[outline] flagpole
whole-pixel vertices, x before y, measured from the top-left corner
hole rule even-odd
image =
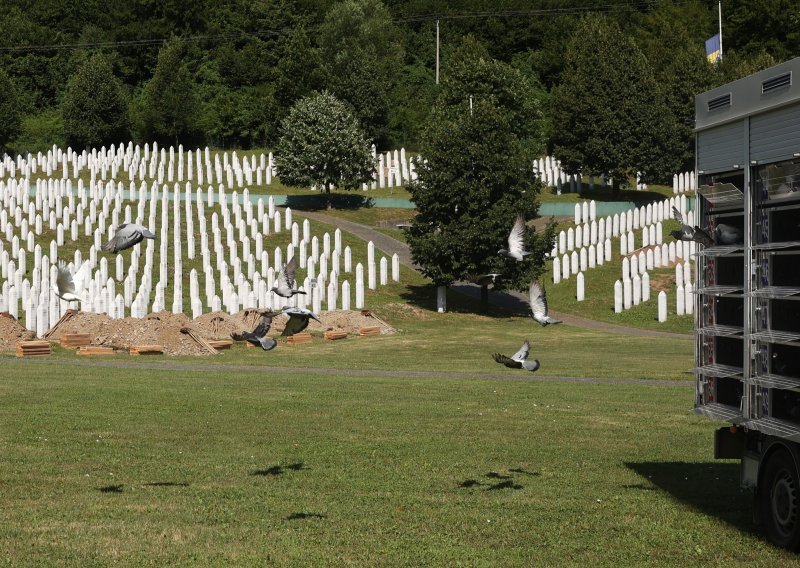
[[[723,55],[722,42],[722,28],[721,17],[722,13],[721,8],[721,0],[718,3],[718,12],[719,40],[719,44],[720,50],[719,59],[721,60]]]

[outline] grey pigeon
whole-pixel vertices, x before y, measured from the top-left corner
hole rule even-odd
[[[58,261],[57,268],[58,273],[55,281],[51,286],[56,295],[61,299],[66,300],[68,304],[74,301],[81,302],[81,293],[88,281],[90,269],[89,260],[84,262],[74,275],[73,275],[65,261],[62,259]]]
[[[503,248],[499,249],[498,254],[519,261],[523,261],[527,255],[532,254],[528,251],[524,250],[524,238],[526,230],[526,226],[524,216],[520,214],[516,219],[508,238],[508,249]]]
[[[550,324],[558,324],[563,322],[548,316],[548,309],[545,291],[539,282],[534,280],[531,284],[529,290],[529,302],[531,310],[531,317],[543,326]]]
[[[530,348],[529,340],[526,340],[518,351],[510,357],[494,352],[493,357],[495,361],[504,365],[510,368],[523,369],[533,372],[539,369],[540,363],[538,359],[530,360],[527,359]]]
[[[273,349],[277,344],[275,340],[266,336],[272,322],[273,317],[281,313],[281,311],[270,312],[266,311],[260,313],[260,318],[258,323],[252,332],[231,333],[232,339],[239,341],[243,340],[261,348],[266,351]]]
[[[480,286],[487,286],[491,284],[495,287],[498,285],[501,278],[501,274],[497,273],[488,273],[490,274],[478,275],[471,275],[467,278],[472,282]]]
[[[679,210],[674,205],[672,209],[674,217],[680,225],[682,229],[670,231],[670,233],[676,240],[689,241],[694,241],[705,246],[713,246],[715,241],[704,231],[697,226],[693,227],[686,224]]]
[[[313,319],[320,323],[322,323],[317,316],[310,310],[298,307],[284,307],[282,313],[289,316],[289,318],[283,331],[280,335],[285,336],[290,336],[305,330],[309,323],[309,319]]]
[[[712,232],[712,236],[715,243],[721,245],[726,245],[743,244],[743,232],[740,228],[727,224],[719,223],[714,226]]]
[[[290,298],[294,295],[299,294],[306,294],[306,292],[295,289],[295,274],[297,267],[297,262],[296,257],[292,257],[282,268],[271,291],[284,298]]]
[[[156,239],[156,235],[143,226],[135,223],[125,223],[118,226],[114,237],[102,246],[102,250],[112,253],[118,253],[139,243],[144,239]]]

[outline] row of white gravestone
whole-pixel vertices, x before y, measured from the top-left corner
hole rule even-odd
[[[616,314],[650,300],[650,279],[648,271],[641,274],[634,274],[632,278],[625,278],[614,282],[614,310]]]
[[[573,250],[571,255],[564,254],[562,257],[554,256],[552,261],[553,283],[557,284],[564,280],[569,279],[571,274],[576,274],[598,266],[602,265],[611,258],[611,239],[609,238],[602,243],[581,248],[577,251]]]
[[[675,310],[676,315],[689,315],[693,314],[694,308],[694,296],[691,283],[686,286],[678,286],[676,291]],[[658,295],[658,321],[662,323],[668,320],[668,297],[665,291],[661,290]]]
[[[623,279],[637,273],[641,274],[645,271],[669,267],[671,264],[676,263],[676,276],[678,271],[684,265],[688,268],[688,259],[692,258],[689,253],[690,250],[689,243],[678,241],[674,241],[658,246],[654,246],[645,250],[641,250],[636,254],[629,256],[623,257],[621,265],[621,277]],[[679,260],[687,260],[683,264]]]
[[[696,175],[694,171],[682,172],[673,176],[673,193],[676,194],[691,191],[696,191],[697,185]]]
[[[658,200],[638,208],[631,208],[621,213],[606,217],[606,230],[612,229],[612,236],[618,236],[619,232],[623,230],[628,231],[641,228],[651,224],[673,218],[673,207],[677,208],[685,218],[687,213],[688,203],[685,194],[667,199]],[[574,222],[576,226],[581,224],[585,225],[597,220],[595,200],[575,204]]]
[[[183,146],[164,148],[159,149],[157,144],[140,146],[128,141],[127,146],[123,144],[78,153],[69,148],[65,151],[56,146],[43,155],[40,151],[35,157],[31,154],[17,156],[16,160],[5,154],[0,165],[0,180],[6,176],[30,178],[39,172],[49,177],[58,175],[63,179],[79,179],[84,171],[88,171],[91,182],[124,179],[131,181],[155,180],[158,184],[190,182],[223,184],[229,189],[258,185],[270,185],[277,171],[272,152],[240,158],[235,151],[212,154],[209,148],[184,151]],[[375,171],[369,188],[402,186],[416,179],[414,159],[407,158],[405,148],[378,153],[373,144],[372,153],[375,163]]]
[[[168,209],[166,200],[164,198],[161,202],[162,208],[162,221],[164,221],[161,231],[162,235],[162,254],[166,253],[167,235],[167,224],[166,220],[168,215]],[[156,207],[157,199],[151,199],[150,203],[151,207],[150,224],[154,227],[156,215]],[[393,277],[399,278],[399,263],[396,258],[393,261]],[[90,255],[96,259],[96,253],[100,243],[97,241],[90,251]],[[161,271],[162,275],[161,281],[166,281],[166,267],[164,262],[162,261]],[[142,199],[140,203],[141,207],[141,212],[143,212],[146,201],[146,195],[142,193],[141,197]],[[179,238],[180,232],[178,218],[176,215],[176,237]],[[192,199],[188,199],[185,201],[187,208],[191,208]],[[178,214],[180,212],[180,208],[177,204],[177,202],[173,202],[175,210]],[[370,271],[371,275],[371,280],[374,280],[375,269],[374,268]],[[113,235],[113,226],[108,228],[109,236]],[[387,280],[385,269],[382,274],[382,281]],[[234,216],[238,217],[240,213],[236,213],[236,205],[234,205]],[[338,242],[340,239],[340,233],[338,230],[336,234]],[[223,217],[228,218],[225,214],[227,209],[223,209]],[[201,216],[201,226],[206,224]],[[287,220],[290,218],[290,212],[287,210]],[[187,222],[191,219],[191,215],[187,214]],[[99,236],[97,230],[95,230],[95,237]],[[162,289],[166,286],[163,282],[159,282],[163,285],[161,287]],[[381,263],[384,267],[386,264],[385,260]],[[276,223],[276,228],[279,228],[280,223]],[[307,225],[304,224],[305,231],[307,232]],[[122,201],[118,200],[114,202],[118,204]],[[180,250],[180,247],[176,247],[176,252]],[[276,213],[275,219],[280,219]],[[158,197],[154,193],[153,198]],[[297,234],[296,230],[292,233]],[[147,289],[151,286],[146,285]],[[201,199],[198,203],[202,203]],[[246,203],[249,207],[249,202]],[[241,223],[239,227],[241,230]],[[149,240],[148,243],[152,243]],[[167,256],[164,254],[164,258]],[[135,256],[131,258],[136,258]],[[345,261],[347,264],[347,259]],[[372,264],[374,265],[374,260]]]

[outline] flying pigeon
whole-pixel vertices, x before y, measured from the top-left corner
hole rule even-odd
[[[266,336],[271,324],[273,317],[281,313],[281,311],[270,312],[270,311],[261,312],[259,322],[252,332],[231,333],[232,339],[239,341],[244,340],[267,351],[272,349],[278,344],[275,340]]]
[[[290,336],[305,330],[309,323],[309,319],[313,319],[320,323],[322,322],[319,319],[312,311],[305,308],[287,306],[283,308],[282,313],[289,316],[289,318],[283,331],[280,335],[285,336]]]
[[[519,261],[524,261],[526,256],[532,253],[524,250],[524,238],[526,230],[526,226],[524,216],[520,214],[516,219],[508,238],[508,249],[503,248],[499,249],[498,254]]]
[[[144,239],[156,239],[156,235],[142,225],[134,223],[125,223],[118,226],[114,237],[102,246],[102,250],[112,253],[118,253],[139,243]]]
[[[299,294],[306,294],[306,292],[295,289],[295,274],[297,267],[297,262],[296,257],[292,257],[287,263],[285,263],[279,274],[275,284],[271,290],[281,297],[290,298],[294,295]]]
[[[705,246],[714,246],[714,240],[703,230],[696,226],[693,228],[686,224],[680,212],[674,205],[672,209],[674,217],[680,225],[682,229],[670,231],[670,233],[676,240],[689,241],[694,241]]]
[[[528,371],[533,372],[539,369],[540,363],[538,359],[531,360],[527,360],[530,348],[529,340],[526,340],[518,351],[510,357],[494,352],[493,357],[495,361],[504,365],[510,368],[520,369],[524,369]]]
[[[531,284],[529,290],[529,302],[531,310],[531,317],[543,326],[550,324],[558,324],[563,322],[548,316],[548,308],[546,298],[545,290],[539,282],[534,280]]]
[[[58,261],[57,268],[58,272],[56,280],[51,286],[56,295],[69,303],[74,301],[81,302],[81,298],[80,294],[89,277],[90,266],[88,261],[84,262],[73,276],[66,262],[63,259]]]
[[[497,273],[488,273],[490,274],[478,275],[470,275],[468,278],[471,282],[480,286],[487,286],[491,284],[495,287],[498,285],[501,278],[501,274]]]

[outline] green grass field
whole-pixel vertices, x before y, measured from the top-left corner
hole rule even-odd
[[[358,375],[258,369],[146,369],[80,366],[8,360],[0,387],[0,564],[11,566],[212,566],[512,566],[619,565],[715,566],[790,565],[796,558],[767,545],[750,524],[748,495],[738,490],[736,464],[710,460],[713,424],[692,414],[692,383],[602,384],[433,377]],[[288,347],[260,357],[267,364],[302,363]],[[498,366],[494,371],[509,378],[528,378]],[[408,370],[431,368],[420,356]],[[393,345],[384,343],[385,359],[395,359]],[[606,357],[596,366],[613,368],[615,358]]]

